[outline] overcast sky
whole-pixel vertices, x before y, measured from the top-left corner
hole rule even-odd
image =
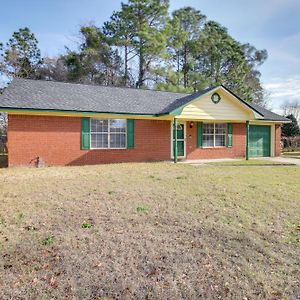
[[[277,111],[284,99],[300,99],[300,89],[300,0],[201,0],[171,0],[171,10],[185,6],[191,6],[199,10],[210,19],[220,22],[224,26],[228,28],[230,34],[236,39],[242,42],[248,42],[260,49],[267,49],[269,56],[268,60],[260,69],[264,86],[270,94],[271,106]],[[54,56],[64,52],[64,45],[73,46],[79,31],[79,26],[92,22],[98,25],[109,19],[112,12],[120,8],[120,0],[35,0],[0,0],[1,17],[0,22],[0,42],[6,42],[13,32],[26,25],[36,34],[43,55]]]

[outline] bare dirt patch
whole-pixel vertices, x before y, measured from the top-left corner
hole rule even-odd
[[[295,167],[254,167],[248,168],[178,165],[163,163],[146,164],[124,164],[96,166],[35,169],[22,168],[0,169],[0,299],[205,299],[300,299],[300,232],[299,228],[300,202],[299,193],[300,169]]]

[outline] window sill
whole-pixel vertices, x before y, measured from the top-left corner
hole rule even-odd
[[[129,148],[91,148],[88,150],[126,150]]]
[[[216,147],[212,146],[208,146],[210,147],[202,147],[202,149],[218,149],[229,148],[226,146],[214,146]]]

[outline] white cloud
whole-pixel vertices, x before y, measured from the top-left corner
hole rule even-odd
[[[280,107],[284,102],[288,100],[289,101],[300,99],[300,75],[295,75],[297,76],[293,76],[285,78],[273,78],[269,81],[263,84],[264,88],[268,92],[269,96],[270,104],[275,112],[280,112]]]

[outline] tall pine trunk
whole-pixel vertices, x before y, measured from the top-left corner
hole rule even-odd
[[[181,85],[180,84],[180,56],[179,51],[176,51],[177,63],[177,86]]]
[[[128,47],[129,46],[125,45],[125,56],[124,60],[125,58],[124,65],[125,63],[124,78],[124,85],[127,86],[128,78]]]
[[[145,72],[144,67],[145,62],[142,42],[140,39],[139,46],[139,71],[138,80],[136,85],[138,88],[142,87],[144,80],[144,76]]]
[[[188,52],[186,44],[184,47],[184,64],[183,68],[184,74],[184,87],[187,88],[189,83],[188,76],[188,71],[189,73],[188,66]]]

